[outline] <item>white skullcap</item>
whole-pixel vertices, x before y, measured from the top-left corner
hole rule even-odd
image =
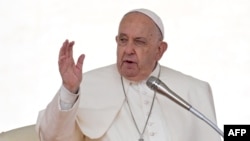
[[[127,13],[135,12],[139,12],[147,16],[153,20],[153,21],[157,26],[159,28],[163,38],[164,38],[164,27],[161,19],[157,14],[150,10],[146,9],[142,9],[144,8],[140,9],[136,9],[132,10],[129,12]]]

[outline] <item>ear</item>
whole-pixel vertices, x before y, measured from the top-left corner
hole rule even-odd
[[[119,35],[115,36],[116,43],[118,43],[118,36]]]
[[[158,48],[158,52],[156,56],[156,59],[159,61],[163,55],[166,50],[167,50],[168,46],[167,42],[162,41],[158,47],[157,50]]]

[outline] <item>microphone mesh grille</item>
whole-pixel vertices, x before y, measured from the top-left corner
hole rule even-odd
[[[159,79],[154,76],[150,76],[146,83],[148,87],[154,90],[157,89],[158,80]]]

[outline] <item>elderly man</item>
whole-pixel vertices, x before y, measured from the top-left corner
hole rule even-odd
[[[221,139],[216,132],[203,122],[195,117],[187,111],[171,101],[167,98],[153,91],[146,86],[146,81],[150,76],[154,76],[160,79],[167,84],[170,88],[196,107],[212,121],[216,122],[213,100],[209,84],[169,68],[162,66],[158,63],[167,48],[167,43],[163,41],[164,35],[164,29],[161,19],[152,11],[145,9],[136,9],[125,14],[121,21],[116,39],[117,45],[117,63],[82,74],[82,68],[85,55],[80,55],[76,64],[73,59],[72,50],[74,43],[67,40],[62,45],[59,56],[59,69],[62,79],[62,85],[52,101],[48,105],[46,109],[40,112],[36,127],[38,133],[41,141],[143,141],[217,141]]]

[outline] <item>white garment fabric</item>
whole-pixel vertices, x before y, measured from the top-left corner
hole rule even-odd
[[[122,89],[120,76],[118,72],[115,64],[84,73],[83,81],[79,90],[79,95],[71,94],[62,87],[55,96],[53,100],[49,103],[46,109],[40,112],[37,120],[36,129],[40,137],[41,141],[137,141],[139,136],[130,114]],[[219,135],[212,129],[202,121],[164,96],[157,94],[155,104],[145,134],[145,141],[161,141],[159,140],[178,141],[184,140],[189,141],[220,141]],[[196,79],[166,67],[162,67],[160,79],[164,82],[174,91],[190,103],[205,115],[212,121],[216,123],[216,120],[211,90],[208,83]],[[137,122],[140,129],[143,128],[148,110],[147,102],[152,98],[152,91],[148,89],[144,81],[137,84],[124,79],[125,90],[130,101],[134,101],[131,106]],[[67,96],[72,97],[74,98],[67,98]],[[72,102],[75,103],[72,107]],[[137,106],[135,103],[139,103]],[[65,104],[67,106],[61,106]],[[152,75],[157,76],[153,73]],[[145,90],[145,95],[143,94]]]
[[[66,111],[71,109],[75,103],[79,95],[80,94],[74,94],[69,91],[62,85],[61,89],[60,98],[60,108],[61,110],[65,110]]]
[[[131,127],[136,129],[137,125],[140,131],[140,135],[137,130],[135,133],[138,133],[138,140],[142,132],[146,122],[147,117],[149,116],[151,104],[154,97],[154,91],[153,91],[146,86],[146,81],[143,81],[139,83],[127,80],[128,79],[122,78],[125,90],[126,95],[127,97],[132,111],[130,112],[127,103],[123,106],[122,111],[124,111],[124,114],[131,116],[130,120],[131,122],[132,118],[131,112],[132,112],[137,124],[133,127]],[[143,136],[144,141],[168,141],[166,133],[167,133],[167,129],[165,124],[163,115],[157,99],[155,99],[151,115],[150,115],[148,123],[147,123],[145,132]],[[66,111],[71,109],[75,103],[76,99],[78,98],[79,94],[74,94],[70,92],[63,86],[62,85],[60,96],[60,104],[61,110],[66,110]],[[119,122],[114,122],[110,130],[115,130],[119,128]],[[156,76],[159,75],[160,71],[160,67],[158,65],[155,70],[154,70],[152,74]],[[110,139],[112,137],[104,137],[106,136],[102,137],[106,140]],[[121,138],[123,137],[119,137],[117,138]]]
[[[149,17],[156,25],[159,29],[161,33],[163,38],[164,38],[164,26],[161,19],[157,14],[152,11],[147,9],[142,8],[140,9],[136,9],[132,10],[129,12],[127,13],[135,12],[139,12]]]
[[[147,87],[145,83],[147,83],[145,81],[141,83],[136,83],[130,82],[125,80],[125,90],[128,98],[128,102],[130,106],[137,125],[141,133],[142,133],[144,127],[148,116],[150,112],[150,108],[154,97],[154,92]],[[166,124],[164,121],[164,115],[163,115],[161,107],[160,107],[158,99],[156,98],[154,102],[154,103],[150,117],[143,137],[145,141],[167,141],[169,140],[167,134],[168,133]],[[128,114],[130,114],[129,110],[128,105],[126,105],[126,109]],[[134,128],[136,128],[136,125],[134,125]]]

